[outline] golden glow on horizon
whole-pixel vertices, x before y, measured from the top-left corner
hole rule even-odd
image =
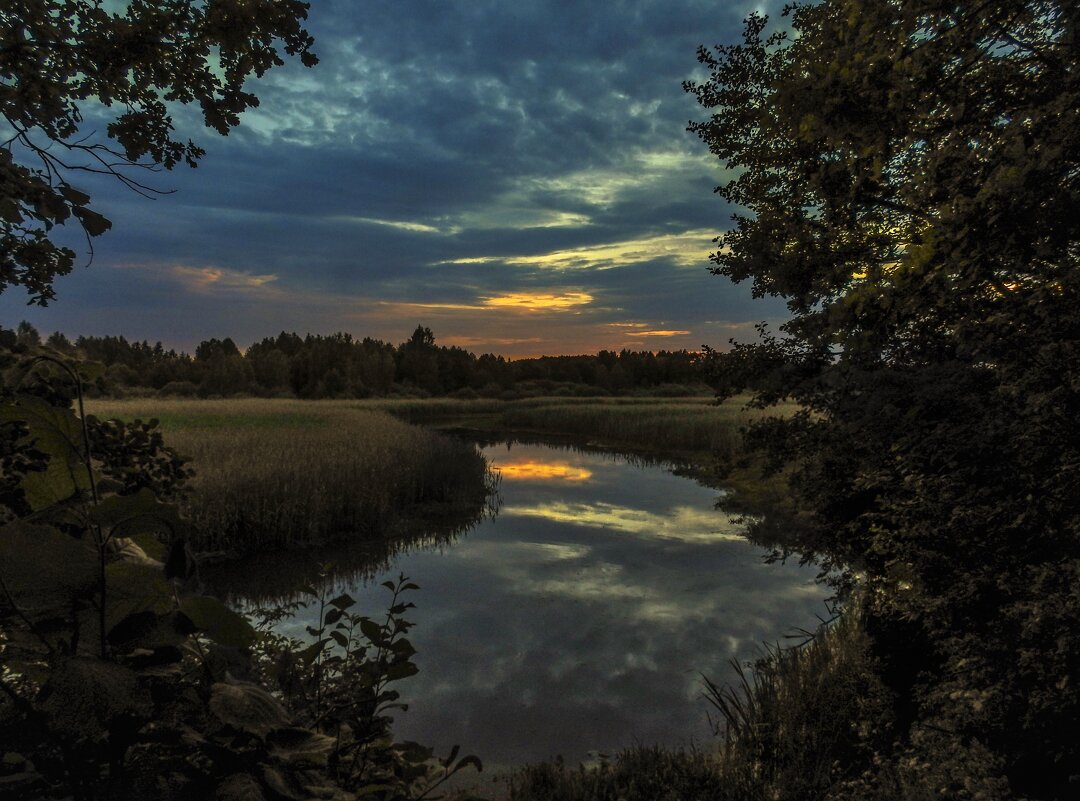
[[[637,337],[670,337],[688,335],[692,332],[688,330],[649,330],[645,331],[626,332],[626,336]]]
[[[592,476],[592,471],[564,462],[544,462],[532,460],[509,462],[496,465],[503,478],[512,480],[587,482]]]
[[[517,308],[534,310],[545,309],[565,309],[588,304],[594,300],[593,296],[584,292],[571,292],[560,294],[529,292],[515,292],[486,298],[482,301],[484,306],[492,308]]]
[[[254,341],[271,329],[308,332],[311,319],[318,319],[321,332],[346,331],[358,337],[369,336],[392,343],[402,341],[419,322],[435,330],[438,344],[458,346],[479,353],[490,352],[512,360],[549,356],[589,354],[604,350],[650,350],[682,348],[734,334],[742,336],[751,330],[754,323],[707,319],[688,331],[668,327],[683,321],[638,316],[634,310],[621,308],[604,291],[582,285],[572,277],[561,287],[557,276],[539,286],[488,288],[481,282],[456,287],[449,298],[379,299],[377,288],[369,294],[333,292],[297,286],[292,275],[219,265],[167,262],[128,262],[109,265],[110,270],[145,273],[136,280],[177,295],[178,301],[187,296],[226,322],[217,329],[239,341]],[[198,340],[171,340],[171,347],[191,350]],[[223,311],[224,305],[246,303],[243,316],[254,321],[238,320],[235,305]],[[151,327],[145,336],[157,338],[161,333]]]

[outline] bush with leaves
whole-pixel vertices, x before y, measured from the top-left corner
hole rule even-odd
[[[432,792],[459,770],[472,766],[482,768],[477,756],[458,757],[459,749],[455,746],[447,758],[435,760],[431,749],[413,742],[392,743],[390,710],[407,710],[392,684],[418,673],[411,658],[416,652],[405,635],[413,625],[402,616],[415,604],[401,600],[404,593],[420,588],[401,574],[397,580],[382,583],[393,594],[383,622],[352,611],[357,603],[347,592],[330,598],[311,585],[301,590],[308,600],[260,611],[256,668],[262,684],[276,688],[287,705],[302,710],[306,724],[334,738],[336,744],[329,761],[330,773],[338,783],[378,797],[431,797]],[[288,638],[273,631],[285,616],[310,605],[317,610],[315,625],[305,627],[311,641]],[[326,578],[332,566],[326,564],[320,578]]]
[[[95,449],[91,419],[72,411],[69,386],[39,370],[46,363],[73,381],[77,403],[88,370],[48,352],[7,353],[0,421],[5,460],[15,467],[3,486],[8,520],[0,529],[0,751],[4,752],[3,789],[30,798],[290,799],[367,797],[390,800],[422,796],[444,777],[477,761],[469,757],[436,762],[425,748],[393,742],[388,712],[398,695],[387,685],[414,672],[400,594],[413,586],[403,579],[396,584],[389,616],[381,626],[350,612],[351,598],[321,604],[315,644],[289,643],[263,632],[215,598],[196,593],[185,521],[157,494],[175,489],[184,474],[175,455],[163,446],[152,424],[131,429],[103,426],[98,430],[124,436],[116,452]],[[264,685],[258,680],[272,675],[276,683]]]

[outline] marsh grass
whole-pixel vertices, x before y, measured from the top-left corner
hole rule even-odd
[[[706,679],[704,695],[716,714],[714,721],[720,743],[711,749],[677,751],[655,748],[631,748],[597,767],[569,768],[557,759],[517,770],[510,780],[510,798],[517,801],[654,801],[665,799],[709,799],[713,801],[813,801],[856,781],[868,764],[888,715],[887,697],[873,669],[868,640],[854,613],[821,630],[814,639],[801,647],[769,650],[750,670],[735,662],[739,678],[734,685],[720,686]]]
[[[325,414],[278,411],[246,413],[237,409],[230,409],[220,412],[210,412],[194,408],[188,410],[180,409],[167,411],[156,416],[164,430],[175,431],[213,429],[224,429],[228,430],[326,427],[330,422]],[[236,401],[228,401],[233,404],[243,403]]]
[[[673,751],[656,747],[639,746],[620,752],[612,759],[592,767],[568,767],[559,759],[526,766],[516,771],[507,781],[507,796],[510,801],[682,801],[686,799],[712,799],[722,778],[717,761],[712,755],[700,750]]]
[[[406,424],[416,423],[565,437],[583,443],[687,462],[699,480],[735,490],[729,500],[737,511],[751,515],[780,506],[784,496],[782,480],[764,480],[754,468],[739,467],[741,429],[767,413],[746,407],[746,398],[733,398],[719,405],[708,398],[555,398],[510,399],[384,399],[365,401],[139,399],[94,401],[90,410],[97,415],[159,420],[169,443],[192,461],[196,474],[186,509],[201,530],[199,548],[237,553],[259,548],[310,544],[344,533],[369,540],[385,529],[389,519],[413,506],[476,499],[471,487],[482,486],[483,461],[468,445]],[[795,407],[779,407],[768,414],[789,414]]]
[[[552,397],[509,400],[474,399],[377,400],[360,402],[359,408],[384,410],[411,422],[488,432],[568,439],[579,445],[590,445],[680,464],[679,473],[724,491],[723,510],[747,517],[756,540],[765,547],[782,549],[791,540],[797,521],[790,503],[786,473],[765,475],[758,460],[747,458],[741,443],[744,429],[753,422],[769,416],[788,416],[798,411],[796,404],[781,404],[766,411],[747,407],[749,396],[736,396],[718,405],[713,399],[698,396],[681,398],[607,397],[575,398]]]
[[[718,760],[728,798],[809,799],[824,798],[828,791],[856,778],[866,765],[891,708],[870,656],[870,644],[855,612],[846,614],[801,647],[772,649],[748,670],[737,664],[738,684],[721,687],[706,679],[705,697],[718,714],[714,724],[722,740]]]
[[[642,398],[534,398],[510,401],[445,399],[377,401],[363,402],[361,408],[381,409],[414,422],[467,425],[496,430],[554,434],[575,437],[591,443],[653,452],[658,454],[734,460],[740,451],[741,430],[767,413],[746,407],[747,397],[736,397],[718,405],[711,398],[689,397],[672,399]],[[795,405],[769,410],[768,415],[784,415],[794,412]]]
[[[403,422],[379,410],[362,410],[342,403],[249,399],[215,401],[149,400],[95,402],[90,411],[98,416],[159,419],[167,443],[188,458],[195,471],[185,509],[197,532],[197,549],[232,553],[308,545],[347,535],[351,539],[379,539],[398,516],[431,507],[483,506],[488,479],[486,462],[471,445]]]

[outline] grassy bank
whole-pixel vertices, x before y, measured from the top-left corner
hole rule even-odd
[[[159,419],[168,444],[190,459],[195,472],[185,509],[197,528],[197,549],[235,553],[312,544],[347,534],[350,539],[379,538],[396,517],[428,507],[482,506],[488,477],[485,462],[473,448],[461,442],[406,423],[379,410],[355,408],[356,404],[248,399],[211,401],[145,399],[124,401],[95,401],[87,411],[102,417]]]
[[[711,398],[690,397],[673,399],[635,398],[536,398],[506,401],[437,399],[420,401],[403,400],[362,402],[362,408],[381,409],[413,422],[460,425],[489,430],[550,434],[577,438],[590,443],[649,452],[659,456],[676,456],[705,461],[717,457],[732,460],[739,454],[739,431],[748,423],[763,416],[764,412],[745,408],[745,398],[733,398],[718,406]],[[780,415],[793,411],[792,407],[779,409]]]

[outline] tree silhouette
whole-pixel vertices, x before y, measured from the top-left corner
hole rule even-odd
[[[411,336],[406,346],[414,348],[433,348],[435,344],[435,337],[431,329],[425,326],[418,325]]]
[[[198,104],[206,126],[223,135],[239,123],[241,112],[258,104],[257,96],[244,89],[245,80],[283,63],[281,50],[310,67],[318,61],[310,49],[314,42],[302,25],[309,5],[299,0],[217,0],[201,3],[173,0],[143,0],[125,4],[122,12],[111,12],[101,0],[15,0],[0,7],[0,112],[7,127],[0,148],[0,293],[10,286],[23,286],[33,303],[44,305],[55,296],[54,279],[71,271],[75,261],[75,251],[52,240],[53,228],[74,219],[90,240],[111,228],[111,222],[90,207],[90,195],[70,182],[85,174],[109,175],[140,195],[158,192],[143,181],[140,171],[172,168],[181,163],[194,167],[205,152],[194,143],[176,138],[172,111],[177,105]],[[107,125],[104,138],[85,126],[84,105],[121,110]]]
[[[869,587],[868,618],[890,684],[908,704],[898,706],[898,735],[933,747],[942,785],[996,786],[1002,775],[1021,796],[1068,798],[1070,767],[1080,760],[1076,740],[1054,735],[1076,725],[1080,696],[1068,676],[1080,658],[1074,577],[1080,573],[1080,443],[1075,422],[1080,403],[1080,70],[1079,17],[1074,3],[1003,0],[968,4],[913,0],[868,3],[828,0],[791,9],[786,32],[755,15],[747,21],[743,44],[698,52],[710,78],[687,86],[711,117],[689,125],[736,176],[716,191],[740,210],[713,258],[715,274],[752,282],[755,294],[784,296],[791,314],[781,333],[713,356],[727,393],[752,384],[760,406],[793,397],[804,413],[758,425],[750,438],[774,459],[793,466],[792,486],[810,528],[796,545],[828,562],[862,572]]]

